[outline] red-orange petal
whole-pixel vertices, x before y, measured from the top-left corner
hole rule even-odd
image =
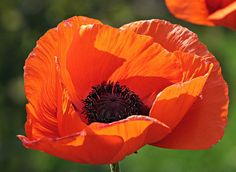
[[[25,63],[24,72],[24,83],[26,96],[29,102],[27,106],[27,111],[28,115],[27,117],[28,121],[25,126],[27,127],[26,131],[27,136],[34,137],[34,133],[40,134],[46,136],[58,135],[57,125],[57,121],[56,117],[57,113],[56,109],[57,97],[56,93],[58,89],[57,86],[58,82],[58,76],[56,68],[55,58],[54,57],[56,53],[56,48],[54,44],[56,34],[55,30],[51,29],[42,37],[38,41],[36,46],[33,50],[29,55]],[[36,124],[39,127],[35,127]]]
[[[213,70],[206,83],[202,92],[201,96],[196,100],[194,104],[189,110],[185,117],[174,130],[173,132],[160,142],[159,142],[154,145],[167,148],[180,149],[206,149],[217,143],[223,137],[224,133],[224,129],[226,125],[227,121],[228,107],[229,102],[228,93],[228,88],[226,84],[223,80],[221,74],[219,70]]]
[[[77,93],[72,81],[71,77],[67,68],[67,55],[70,47],[75,36],[75,33],[79,31],[81,26],[83,25],[94,24],[100,24],[101,22],[95,19],[92,19],[87,17],[79,16],[75,16],[64,21],[59,24],[56,29],[58,33],[58,42],[57,40],[58,52],[58,61],[60,68],[60,74],[62,78],[62,81],[64,85],[68,91],[69,96],[75,106],[78,108],[77,101],[78,103],[82,100],[78,98]]]
[[[153,39],[147,36],[138,35],[131,31],[121,30],[107,27],[105,31],[97,33],[97,38],[95,43],[95,47],[100,50],[111,54],[125,60],[121,67],[114,71],[112,75],[108,80],[115,82],[119,82],[123,85],[125,85],[133,91],[135,91],[146,105],[151,106],[154,98],[157,94],[161,90],[172,83],[177,81],[180,77],[180,70],[179,66],[178,61],[175,56],[167,51],[160,45],[154,42],[153,43]]]
[[[173,24],[170,23],[164,20],[154,19],[150,20],[143,20],[127,24],[121,27],[121,29],[126,30],[130,30],[142,35],[146,35],[152,37],[154,41],[161,45],[166,49],[171,52],[178,51],[189,53],[193,53],[199,56],[205,56],[209,54],[210,54],[205,45],[202,44],[199,40],[196,34],[185,28],[179,25]]]
[[[60,78],[62,83],[63,83],[62,87],[64,88],[62,93],[59,94],[62,98],[60,101],[61,105],[63,108],[62,109],[58,109],[58,111],[61,111],[58,116],[58,126],[61,137],[62,136],[73,133],[79,131],[85,127],[85,124],[82,116],[76,112],[72,104],[76,106],[77,104],[76,103],[82,101],[78,98],[76,90],[74,86],[67,68],[67,54],[74,38],[75,37],[75,33],[79,31],[79,30],[82,25],[95,24],[100,24],[101,22],[95,19],[93,19],[81,16],[76,16],[71,18],[70,18],[62,22],[57,26],[56,30],[58,34],[58,38],[57,43],[54,44],[58,46],[58,55],[56,56],[59,70],[61,78]]]
[[[62,69],[63,78],[65,82],[63,82],[67,87],[67,89],[73,93],[73,88],[70,87],[71,84],[65,75],[67,74],[63,67],[65,56],[63,56],[67,50],[72,40],[74,33],[77,29],[77,28],[83,24],[94,23],[100,23],[96,20],[83,17],[73,17],[59,24],[57,28],[50,29],[47,33],[40,38],[36,46],[33,50],[29,55],[25,63],[24,71],[25,71],[24,75],[25,87],[26,96],[29,102],[27,106],[27,121],[25,125],[27,137],[41,137],[45,136],[54,137],[59,135],[58,126],[58,120],[57,118],[59,115],[61,103],[61,93],[62,95],[61,79],[59,76],[60,69]],[[59,70],[59,66],[61,67]]]
[[[39,150],[63,159],[81,163],[96,164],[101,164],[110,163],[112,158],[117,154],[123,145],[123,139],[118,136],[97,135],[92,132],[87,131],[83,131],[66,137],[53,139],[54,138],[49,138],[45,137],[37,140],[30,140],[24,136],[18,135],[18,137],[22,142],[25,147],[32,149]]]
[[[177,78],[179,78],[179,65],[175,56],[170,53],[163,48],[160,44],[153,42],[152,38],[148,36],[140,35],[128,30],[110,28],[106,28],[106,32],[101,32],[97,35],[97,39],[95,43],[95,47],[100,50],[121,58],[125,60],[122,66],[115,71],[109,79],[113,81],[118,81],[120,80],[138,76],[143,77],[161,77],[165,76],[164,78],[172,82],[176,82]]]
[[[126,62],[118,69],[114,72],[110,78],[110,79],[114,81],[118,81],[123,79],[127,79],[133,77],[139,76],[150,77],[156,77],[163,78],[169,81],[170,82],[178,82],[181,75],[181,71],[179,62],[177,58],[171,53],[170,53],[159,44],[155,43],[152,44],[152,45],[148,47],[139,54],[138,55],[126,60]]]
[[[27,137],[31,138],[39,138],[47,136],[50,137],[54,137],[56,136],[58,132],[56,126],[54,130],[50,124],[46,123],[42,123],[43,119],[36,120],[38,119],[38,117],[32,104],[28,103],[26,106],[27,116],[27,121],[25,123],[25,130]]]
[[[63,89],[63,90],[59,96],[61,97],[59,104],[60,104],[61,108],[58,108],[58,117],[57,115],[58,123],[58,128],[60,136],[60,137],[70,135],[73,133],[76,133],[80,131],[86,127],[87,126],[86,122],[87,123],[83,118],[84,115],[82,115],[77,111],[75,109],[73,105],[71,99],[70,101],[68,93],[66,89]]]
[[[210,74],[211,70],[213,66],[211,66],[207,73],[203,76],[199,76],[195,78],[185,82],[181,82],[170,86],[166,88],[161,92],[158,94],[156,98],[150,111],[150,117],[156,118],[157,119],[163,122],[167,125],[173,130],[183,118],[186,114],[186,113],[190,108],[198,97],[199,97]]]
[[[128,86],[132,90],[137,93],[144,103],[150,107],[155,99],[156,95],[169,85],[174,84],[170,80],[168,75],[163,72],[162,74],[160,69],[169,69],[164,67],[167,64],[171,66],[170,58],[164,56],[163,53],[160,53],[161,57],[155,57],[159,60],[155,60],[161,65],[155,65],[154,60],[152,60],[149,65],[147,61],[143,66],[145,72],[142,77],[138,75],[143,71],[141,70],[138,72],[133,72],[139,76],[131,77],[119,81],[120,83]],[[180,52],[175,52],[171,55],[172,59],[175,59],[174,64],[178,64],[178,68],[176,68],[178,75],[178,80],[174,82],[184,82],[196,77],[205,75],[209,67],[209,63],[202,58],[198,57],[193,54],[189,54]],[[156,75],[160,77],[151,77],[148,75],[152,75],[153,71],[157,71]],[[128,64],[124,69],[128,70],[130,66]],[[135,63],[135,59],[131,62]],[[122,67],[117,70],[121,70],[123,66]],[[153,68],[156,66],[156,69]],[[141,64],[140,67],[141,69]]]
[[[159,20],[149,20],[145,21],[139,21],[122,26],[122,29],[132,30],[139,34],[149,35],[153,37],[154,41],[160,44],[169,51],[179,51],[189,53],[194,53],[210,63],[214,64],[212,71],[203,89],[202,95],[203,99],[197,99],[178,126],[174,129],[170,135],[166,137],[163,141],[156,145],[168,148],[181,149],[202,149],[207,148],[218,142],[223,135],[227,119],[229,98],[228,97],[228,87],[222,76],[220,66],[215,58],[199,40],[196,34],[178,25],[174,25],[165,21]],[[207,129],[212,127],[212,130]]]
[[[80,101],[76,103],[78,103],[87,96],[92,87],[93,86],[102,83],[103,81],[107,81],[110,76],[116,69],[122,65],[124,60],[120,58],[109,53],[98,50],[95,46],[95,41],[98,39],[97,34],[106,34],[108,26],[102,25],[83,25],[75,34],[74,39],[68,51],[67,58],[67,69],[69,73],[75,88],[78,97]]]
[[[156,142],[156,140],[160,140],[170,132],[170,131],[169,127],[164,124],[156,119],[141,115],[139,116],[135,115],[127,118],[123,120],[118,121],[108,124],[97,123],[93,123],[89,126],[94,132],[95,133],[99,135],[104,135],[119,136],[123,139],[124,143],[121,149],[118,153],[111,161],[113,162],[117,162],[121,160],[126,156],[136,151],[146,144],[148,144]]]
[[[121,160],[126,156],[136,151],[144,145],[146,144],[155,142],[161,139],[169,133],[169,128],[164,124],[153,118],[145,116],[132,116],[126,119],[108,124],[100,123],[93,123],[80,132],[73,135],[61,138],[55,139],[47,138],[43,138],[36,140],[30,140],[23,136],[18,136],[21,140],[25,147],[40,150],[59,157],[69,160],[82,163],[97,164],[101,164],[114,163]]]
[[[216,11],[208,16],[208,19],[213,22],[217,25],[222,25],[236,30],[236,1],[223,8]]]
[[[215,0],[214,1],[208,0],[188,1],[180,0],[166,0],[166,4],[171,13],[176,17],[190,22],[192,23],[204,25],[209,25],[211,26],[216,25],[228,27],[234,29],[236,29],[236,2],[233,0],[221,0],[223,1]]]
[[[187,0],[165,0],[167,6],[170,12],[176,17],[193,23],[198,24],[210,25],[214,25],[214,23],[209,20],[208,19],[208,14],[209,14],[207,6],[205,0],[185,1]]]
[[[142,101],[146,106],[151,107],[154,100],[157,94],[163,90],[163,89],[172,84],[169,80],[161,77],[145,76],[133,76],[135,77],[130,77],[126,79],[120,80],[119,79],[119,83],[122,85],[125,85],[131,90],[137,94]]]
[[[174,54],[167,52],[160,44],[154,44],[138,55],[134,58],[129,59],[118,69],[113,73],[109,80],[113,81],[117,81],[125,85],[137,94],[147,106],[151,107],[151,105],[156,95],[166,87],[173,83],[178,82],[181,77],[181,72],[180,65],[179,61]],[[148,56],[148,52],[153,52],[151,53]]]
[[[202,76],[209,72],[209,68],[212,68],[214,64],[204,58],[196,55],[192,53],[186,53],[179,51],[175,51],[174,54],[179,60],[181,65],[181,69],[182,73],[181,80],[183,82],[189,81],[197,77]]]
[[[76,87],[79,99],[83,99],[91,89],[92,86],[108,80],[116,82],[117,81],[126,81],[132,79],[132,77],[159,77],[162,82],[160,84],[156,91],[151,89],[143,95],[147,97],[167,85],[171,82],[175,82],[179,77],[180,72],[178,62],[177,64],[175,56],[165,50],[161,45],[154,43],[150,37],[139,35],[133,32],[117,29],[104,25],[88,25],[80,28],[80,32],[77,33],[68,54],[68,58],[67,67],[70,73],[73,82]],[[86,42],[86,44],[79,44],[79,42]],[[165,78],[161,79],[164,75]],[[177,70],[173,70],[174,67]]]

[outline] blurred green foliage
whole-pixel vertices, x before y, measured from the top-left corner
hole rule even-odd
[[[76,15],[83,15],[99,19],[105,23],[115,26],[119,26],[132,21],[143,19],[159,18],[168,20],[174,23],[178,23],[188,28],[198,34],[202,42],[206,44],[211,52],[216,56],[221,63],[224,76],[229,85],[231,102],[230,101],[229,122],[223,140],[211,149],[202,151],[180,151],[163,149],[147,146],[138,151],[138,154],[133,154],[122,161],[121,165],[122,171],[137,172],[148,171],[173,172],[188,172],[207,172],[211,171],[218,172],[231,172],[236,171],[236,141],[235,132],[236,127],[235,123],[236,117],[232,115],[236,109],[236,78],[236,32],[225,28],[217,27],[212,28],[201,26],[192,25],[176,19],[170,15],[162,0],[116,0],[112,1],[106,0],[53,0],[49,1],[45,0],[1,0],[0,3],[0,171],[5,172],[21,171],[48,172],[56,171],[59,172],[65,171],[69,172],[76,171],[109,171],[107,166],[99,166],[84,165],[65,161],[38,151],[26,150],[21,144],[15,135],[24,133],[23,125],[26,117],[25,110],[25,100],[23,88],[23,67],[25,59],[35,45],[36,40],[48,30],[64,19]]]

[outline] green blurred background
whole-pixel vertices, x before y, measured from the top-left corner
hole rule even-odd
[[[187,27],[199,35],[201,41],[207,45],[209,49],[219,60],[223,69],[223,74],[229,85],[231,103],[230,101],[229,120],[224,137],[220,143],[209,150],[199,151],[182,151],[170,150],[147,146],[138,151],[138,154],[131,155],[121,162],[121,167],[123,171],[136,172],[150,171],[169,172],[222,172],[231,172],[236,171],[236,136],[235,138],[236,127],[235,122],[236,118],[233,114],[236,108],[236,32],[222,27],[215,27],[213,28],[193,25],[179,20],[170,15],[162,0],[121,0],[117,1],[101,0],[53,0],[49,1],[43,0],[1,0],[0,3],[0,172],[26,172],[30,171],[39,172],[50,172],[55,171],[60,172],[64,171],[69,172],[109,171],[108,166],[102,165],[93,166],[74,163],[57,158],[38,151],[27,150],[22,146],[20,141],[16,137],[17,134],[24,134],[24,123],[26,118],[25,107],[26,102],[23,89],[23,68],[25,59],[35,45],[36,40],[46,32],[50,28],[54,27],[62,20],[75,15],[83,15],[99,19],[105,23],[118,27],[126,23],[142,19],[146,19],[157,18],[169,20],[173,23],[177,23]]]

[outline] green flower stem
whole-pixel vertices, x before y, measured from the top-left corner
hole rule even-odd
[[[110,165],[111,172],[120,172],[119,163],[119,162],[111,164]]]

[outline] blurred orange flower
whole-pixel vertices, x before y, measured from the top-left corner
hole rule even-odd
[[[215,25],[220,26],[224,26],[232,29],[236,29],[236,0],[198,0],[194,1],[180,0],[165,0],[167,6],[171,13],[176,17],[196,24],[213,26]]]
[[[136,151],[146,144],[173,149],[206,149],[217,143],[223,135],[227,120],[228,106],[228,87],[222,76],[220,66],[216,59],[198,39],[196,35],[187,29],[161,20],[147,20],[130,23],[117,29],[103,24],[97,20],[84,17],[73,17],[62,22],[55,28],[51,29],[38,41],[36,46],[30,54],[25,63],[24,74],[26,96],[29,102],[26,106],[27,112],[27,120],[25,124],[26,136],[17,135],[25,147],[42,151],[64,159],[82,163],[97,164],[113,163],[122,160],[126,156]]]

